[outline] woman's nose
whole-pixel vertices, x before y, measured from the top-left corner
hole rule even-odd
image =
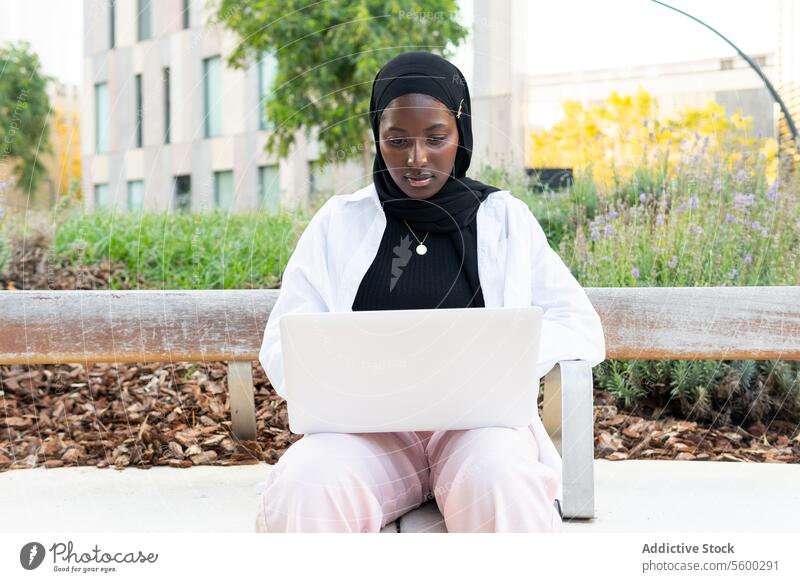
[[[409,153],[408,165],[412,166],[419,165],[423,166],[427,164],[427,153],[424,147],[421,146],[417,140],[413,140],[413,144]]]

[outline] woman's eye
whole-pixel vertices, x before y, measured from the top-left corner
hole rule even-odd
[[[404,144],[405,140],[406,139],[400,138],[389,138],[387,141],[392,145],[396,146],[400,146]]]
[[[429,141],[436,144],[444,142],[446,138],[446,136],[434,136],[429,138]]]

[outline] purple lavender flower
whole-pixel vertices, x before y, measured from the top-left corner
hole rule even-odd
[[[643,202],[647,200],[647,194],[645,193],[640,193],[639,198],[640,201]]]
[[[741,169],[737,172],[736,177],[739,182],[741,182],[745,181],[748,175],[748,173],[743,169]]]
[[[749,264],[752,263],[752,255],[749,254],[744,257],[743,261],[745,264]]]
[[[762,228],[760,222],[758,221],[753,221],[751,225],[751,228],[755,230],[759,230]]]
[[[665,223],[664,222],[665,218],[663,214],[659,213],[656,217],[656,225],[661,226]]]
[[[752,194],[745,194],[737,193],[734,198],[734,207],[739,210],[743,210],[747,208],[752,205],[755,201],[755,196]]]
[[[605,225],[604,234],[607,238],[613,235],[613,227],[609,224]]]
[[[778,189],[780,185],[780,179],[778,178],[768,189],[767,194],[767,198],[772,201],[776,200],[779,195]]]
[[[728,273],[728,277],[731,281],[734,278],[737,272],[737,270],[736,268],[732,268],[730,272]]]
[[[689,204],[690,208],[698,208],[699,202],[699,200],[697,196],[691,196],[689,200]]]
[[[721,190],[722,184],[721,179],[718,177],[714,179],[713,183],[713,187],[714,191],[718,191],[717,192]]]
[[[613,219],[617,218],[618,216],[618,212],[613,210],[609,213],[609,216]]]
[[[674,269],[677,265],[677,256],[673,254],[668,262],[669,267]]]
[[[732,215],[730,214],[726,214],[726,218],[725,219],[727,223],[731,223],[736,222],[736,218]]]
[[[634,279],[638,279],[640,273],[638,268],[634,267],[631,271],[631,275],[632,275]]]

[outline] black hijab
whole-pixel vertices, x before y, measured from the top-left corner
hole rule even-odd
[[[428,232],[449,234],[461,260],[466,274],[474,291],[479,287],[476,252],[477,234],[475,218],[480,205],[489,194],[500,189],[469,178],[465,174],[470,164],[472,149],[471,102],[466,80],[459,69],[439,55],[427,52],[406,52],[392,59],[379,71],[373,82],[370,106],[370,117],[376,148],[373,170],[373,180],[384,211],[397,219],[406,220],[421,238]],[[459,136],[459,145],[452,172],[438,193],[425,200],[417,200],[406,195],[393,180],[380,152],[379,122],[384,110],[394,98],[411,93],[421,93],[436,98],[454,114]]]

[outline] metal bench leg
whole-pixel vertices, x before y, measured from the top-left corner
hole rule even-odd
[[[235,437],[240,440],[256,440],[256,425],[253,382],[251,362],[237,362],[228,362],[228,383],[230,408],[232,419],[232,430]]]
[[[585,360],[566,360],[558,363],[546,374],[543,397],[543,424],[562,457],[563,475],[563,503],[562,512],[564,518],[594,518],[594,464],[593,387],[591,366]]]

